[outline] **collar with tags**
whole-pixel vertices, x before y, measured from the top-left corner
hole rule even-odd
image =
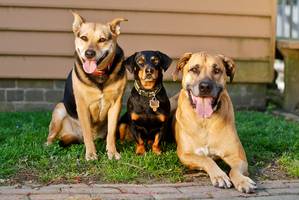
[[[134,86],[136,90],[139,94],[139,95],[150,98],[155,97],[159,92],[162,88],[162,85],[160,84],[157,85],[154,90],[147,90],[141,89],[141,88],[137,81],[134,81]]]
[[[134,84],[134,86],[136,90],[139,94],[139,95],[150,98],[149,103],[150,108],[155,112],[157,111],[160,105],[160,103],[156,96],[162,88],[162,84],[160,84],[153,90],[145,90],[141,89],[141,88],[137,81],[135,81]]]

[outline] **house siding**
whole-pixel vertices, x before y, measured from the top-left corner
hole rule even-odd
[[[236,62],[238,66],[234,82],[236,84],[258,84],[262,87],[273,81],[273,68],[275,37],[276,0],[211,0],[207,1],[201,0],[186,0],[182,1],[176,0],[153,0],[149,1],[141,0],[80,0],[76,1],[66,0],[0,0],[0,79],[11,81],[16,80],[54,80],[64,80],[73,65],[74,44],[71,29],[73,18],[70,10],[76,10],[89,21],[93,21],[105,23],[117,17],[125,17],[130,21],[121,23],[121,34],[118,40],[120,45],[124,50],[126,57],[137,51],[148,49],[159,50],[171,56],[175,60],[163,78],[169,82],[178,58],[185,52],[207,51],[215,54],[220,53],[232,57]]]

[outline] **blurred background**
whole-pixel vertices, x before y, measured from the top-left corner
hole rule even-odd
[[[144,50],[160,50],[175,59],[172,65],[165,75],[165,84],[169,97],[179,91],[181,83],[172,81],[171,74],[174,70],[178,58],[185,52],[192,52],[205,51],[215,54],[220,53],[232,57],[237,63],[237,72],[233,83],[229,85],[229,91],[236,108],[243,108],[265,110],[270,103],[283,106],[285,81],[283,60],[284,56],[276,45],[277,41],[281,39],[285,42],[299,37],[299,28],[298,24],[299,14],[298,9],[299,1],[275,0],[183,0],[153,0],[149,1],[141,0],[79,0],[75,1],[67,0],[0,0],[0,111],[51,110],[56,103],[63,98],[64,79],[73,66],[74,38],[71,29],[73,18],[70,10],[74,10],[88,20],[105,23],[117,17],[125,17],[130,21],[121,23],[121,34],[119,38],[119,44],[124,50],[126,57],[137,51]],[[129,82],[124,102],[128,93],[133,85]],[[290,109],[295,111],[298,103],[296,102]]]

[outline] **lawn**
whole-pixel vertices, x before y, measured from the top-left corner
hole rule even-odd
[[[118,161],[108,159],[105,153],[105,143],[101,140],[96,142],[97,149],[99,156],[99,161],[86,162],[84,158],[84,145],[74,145],[68,148],[62,148],[56,143],[49,147],[43,146],[46,140],[51,113],[47,112],[29,112],[25,113],[0,113],[0,184],[13,184],[25,181],[32,181],[47,184],[51,183],[72,182],[86,182],[113,183],[117,182],[142,183],[165,182],[172,182],[189,181],[191,175],[196,172],[190,171],[181,165],[176,155],[175,144],[163,144],[164,153],[159,157],[150,152],[143,156],[136,156],[134,152],[134,143],[127,143],[123,144],[117,143],[117,147],[121,154],[122,158]],[[283,118],[264,113],[249,111],[240,111],[236,113],[236,122],[239,135],[246,152],[250,167],[251,176],[255,179],[284,178],[299,177],[299,123],[284,120]]]

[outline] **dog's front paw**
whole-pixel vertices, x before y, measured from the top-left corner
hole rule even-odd
[[[44,143],[45,146],[49,146],[53,144],[53,142],[48,140],[48,141]]]
[[[145,148],[145,147],[146,146],[142,145],[137,144],[135,152],[137,155],[144,155],[146,151]]]
[[[229,188],[233,185],[232,184],[229,177],[228,178],[227,174],[222,171],[220,171],[211,175],[210,173],[210,178],[213,185],[213,186],[221,188]]]
[[[232,181],[236,189],[241,192],[246,193],[253,193],[257,187],[255,182],[248,177],[244,176],[245,175],[240,175],[240,176],[236,178],[232,178]]]
[[[111,160],[114,158],[116,159],[114,160],[119,160],[121,157],[121,155],[116,151],[113,152],[107,151],[108,159]]]
[[[86,153],[85,157],[87,161],[96,160],[98,159],[98,157],[96,153],[94,152],[86,152]]]
[[[49,145],[53,144],[53,142],[55,138],[54,134],[49,134],[49,135],[46,142],[45,141],[45,146],[49,146]]]
[[[161,155],[162,152],[160,148],[155,146],[153,146],[152,149],[153,153],[157,155]]]

